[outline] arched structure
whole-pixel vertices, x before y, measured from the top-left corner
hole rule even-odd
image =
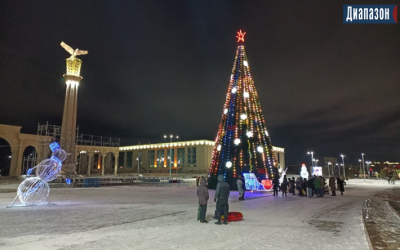
[[[80,174],[88,174],[86,175],[95,174],[99,174],[103,175],[108,174],[113,174],[109,171],[112,169],[114,174],[117,175],[117,170],[119,151],[119,147],[90,146],[82,145],[76,145],[75,152],[76,157],[79,155],[79,170]],[[96,171],[93,171],[93,167],[95,164],[94,160],[96,155]]]
[[[31,146],[35,147],[37,152],[38,159],[42,159],[48,152],[48,150],[46,150],[42,147],[37,147],[38,136],[36,135],[26,134],[20,133],[21,127],[17,126],[4,125],[0,124],[0,137],[6,140],[10,144],[11,148],[12,157],[11,159],[10,176],[18,176],[21,174],[21,170],[23,158],[23,153],[26,147]]]

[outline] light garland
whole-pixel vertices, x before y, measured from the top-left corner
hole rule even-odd
[[[223,175],[227,182],[232,186],[238,174],[247,174],[252,173],[254,177],[263,180],[256,185],[264,185],[260,183],[269,183],[276,164],[272,151],[272,146],[263,115],[257,92],[250,71],[249,63],[245,52],[244,45],[238,45],[229,83],[228,91],[226,95],[223,112],[215,141],[209,172],[209,184],[211,188],[215,188],[218,175]],[[238,42],[244,42],[244,34],[240,31],[238,34]]]
[[[41,162],[36,166],[34,168],[28,169],[27,175],[30,175],[36,168],[36,173],[37,177],[32,177],[28,178],[22,182],[19,186],[17,190],[17,196],[23,205],[27,206],[36,205],[46,200],[49,194],[50,190],[49,185],[46,183],[55,179],[56,179],[61,171],[62,163],[67,157],[67,153],[63,150],[60,147],[57,142],[52,142],[49,146],[52,152],[52,156],[48,159],[46,159]]]
[[[238,138],[237,137],[234,141],[235,145],[239,145],[241,142],[242,141]]]

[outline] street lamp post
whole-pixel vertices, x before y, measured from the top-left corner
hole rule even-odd
[[[341,155],[343,167],[344,181],[346,179],[345,172],[345,165],[344,158],[347,156],[342,154]]]
[[[370,170],[369,166],[371,162],[372,161],[366,161],[367,168],[368,172],[368,177],[370,180]]]
[[[330,171],[329,166],[331,163],[332,162],[327,162],[328,170],[329,180],[330,178]]]
[[[173,135],[170,135],[170,155],[169,159],[170,159],[169,175],[169,179],[171,179],[171,175],[172,161],[173,157],[172,156],[172,141],[174,137]],[[164,135],[164,138],[167,138],[167,135]],[[176,139],[180,138],[178,137],[180,136],[176,136]]]
[[[314,167],[318,166],[318,161],[320,160],[316,159],[313,159],[313,162],[315,162],[314,166],[316,166]],[[310,172],[310,176],[312,176],[312,172]]]
[[[312,165],[310,167],[310,176],[312,172],[312,168],[314,165],[314,157],[313,159],[314,152],[312,151],[307,152],[308,155],[311,155],[311,161]]]
[[[359,158],[360,168],[359,175],[360,175],[362,171],[361,168],[361,164],[362,160],[360,159]]]
[[[362,153],[362,162],[364,177],[364,182],[366,182],[365,177],[365,172],[364,159],[364,153]]]
[[[135,159],[138,161],[137,175],[139,178],[139,173],[140,159],[138,158]]]
[[[340,167],[338,163],[336,163],[335,166],[337,167],[339,175],[339,179],[340,177]]]

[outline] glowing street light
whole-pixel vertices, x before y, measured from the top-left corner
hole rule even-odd
[[[344,180],[345,178],[346,180],[345,171],[345,165],[344,158],[347,156],[343,154],[341,154],[342,161],[343,167]]]
[[[316,159],[314,159],[312,160],[316,163],[313,165],[318,166],[318,161],[320,160]],[[313,172],[311,170],[310,175],[311,177]]]
[[[329,165],[331,165],[331,162],[327,162],[328,170],[328,174],[330,179],[330,172]]]
[[[140,162],[140,158],[136,158],[136,159],[138,163],[137,175],[139,178],[139,174]],[[138,154],[140,155],[140,153]],[[139,156],[139,157],[140,157],[141,156]]]
[[[366,161],[366,163],[368,171],[368,176],[370,180],[370,170],[369,166],[371,163],[371,161]]]
[[[362,163],[364,175],[364,183],[366,181],[365,178],[365,172],[364,159],[364,153],[360,154],[362,155]]]
[[[362,172],[361,168],[361,164],[362,160],[360,159],[359,158],[360,168],[360,174]]]
[[[307,152],[308,155],[311,155],[311,159],[312,165],[310,167],[310,175],[312,172],[312,167],[314,167],[314,157],[313,159],[314,152],[312,151]]]
[[[339,174],[339,179],[340,177],[340,168],[338,163],[335,164],[335,165],[338,170]]]
[[[173,157],[172,156],[172,141],[174,137],[171,133],[171,135],[169,136],[170,140],[170,159],[169,157],[170,161],[169,174],[169,179],[171,179],[171,175],[172,161]],[[164,135],[164,138],[167,138],[167,135]],[[175,137],[177,139],[180,137],[178,136]]]

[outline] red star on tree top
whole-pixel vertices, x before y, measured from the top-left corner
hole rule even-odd
[[[236,33],[239,34],[235,37],[238,38],[238,42],[237,40],[238,44],[240,41],[244,42],[244,37],[246,33],[247,32],[242,33],[241,29],[240,31]]]

